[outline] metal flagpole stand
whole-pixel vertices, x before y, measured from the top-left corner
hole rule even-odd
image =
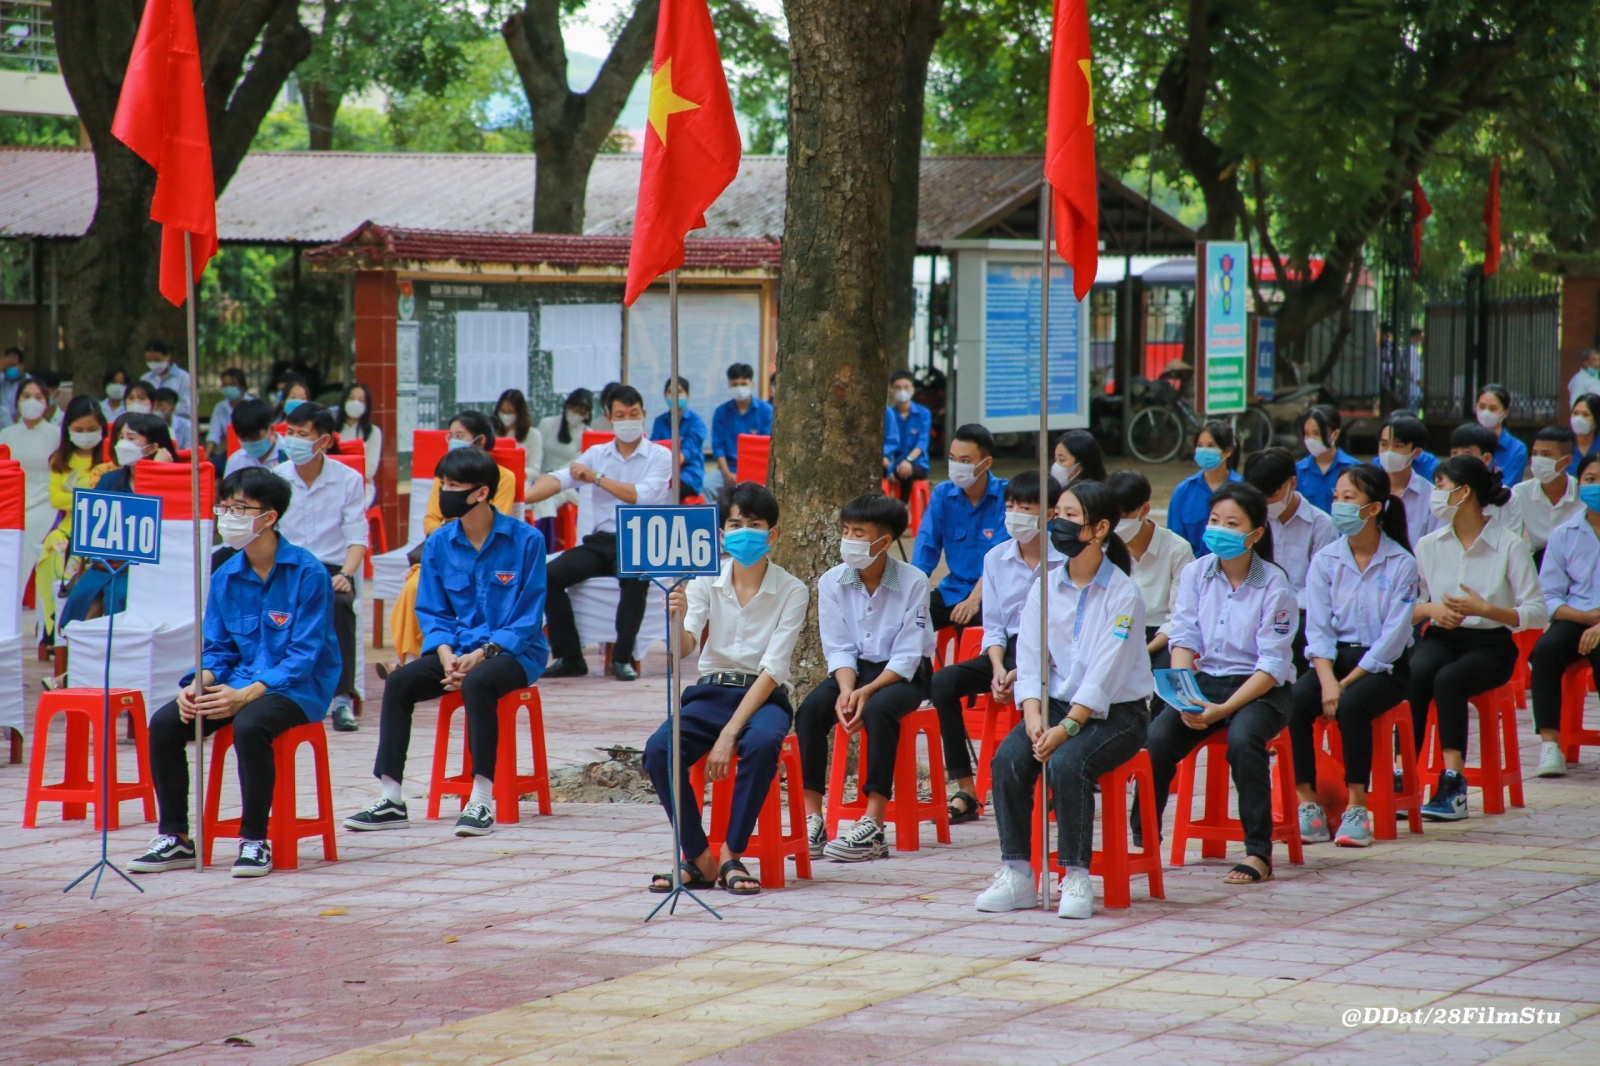
[[[1048,512],[1049,456],[1049,303],[1052,244],[1051,220],[1052,190],[1047,178],[1041,185],[1040,203],[1041,257],[1041,307],[1038,460],[1040,494],[1040,611],[1040,680],[1041,722],[1049,728],[1050,665],[1048,591],[1049,516]],[[1038,814],[1041,830],[1040,906],[1043,911],[1049,911],[1052,879],[1049,858],[1049,789],[1048,760],[1041,767],[1040,808]]]
[[[679,895],[686,895],[720,921],[721,915],[682,884],[682,851],[680,827],[681,749],[680,717],[681,713],[681,640],[683,620],[671,606],[670,593],[683,585],[686,579],[678,578],[669,583],[654,580],[668,595],[668,715],[671,726],[670,760],[673,851],[671,869],[672,888],[644,919],[648,923],[665,905],[673,915]],[[670,368],[669,383],[672,469],[670,489],[672,503],[679,503],[681,476],[678,299],[678,272],[675,268],[669,272],[669,300]]]
[[[201,439],[198,424],[197,324],[196,301],[192,261],[192,235],[186,229],[183,233],[184,247],[188,348],[191,437],[190,459],[192,507],[194,588],[193,594],[195,665],[192,699],[197,703],[203,688],[203,609],[204,605],[202,524],[199,458],[201,449]],[[205,746],[203,716],[197,712],[194,718],[195,746],[194,798],[191,819],[191,835],[195,850],[195,871],[203,871],[204,849]]]

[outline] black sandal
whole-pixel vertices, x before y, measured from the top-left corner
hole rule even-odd
[[[958,791],[950,799],[948,803],[948,817],[951,825],[961,824],[976,820],[980,817],[980,807],[976,797],[964,791]],[[956,801],[961,801],[963,806],[958,810]]]
[[[1260,883],[1274,880],[1274,876],[1270,862],[1267,862],[1267,871],[1263,873],[1247,863],[1240,863],[1235,865],[1224,878],[1224,883],[1231,885],[1244,885]],[[1246,880],[1228,880],[1236,875]]]
[[[682,887],[690,889],[706,889],[715,887],[715,883],[705,878],[696,864],[685,860],[680,863],[680,875]],[[672,874],[661,874],[653,876],[649,891],[658,894],[665,894],[672,891]]]
[[[732,895],[743,896],[758,894],[762,891],[759,879],[753,876],[739,859],[731,859],[721,865],[718,881],[719,886]]]

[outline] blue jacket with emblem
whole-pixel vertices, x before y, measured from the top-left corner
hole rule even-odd
[[[547,665],[548,647],[543,628],[547,582],[544,538],[534,526],[496,512],[493,528],[480,550],[474,549],[458,520],[445,524],[425,542],[415,608],[423,635],[422,654],[426,654],[445,644],[459,655],[492,642],[522,663],[528,686],[535,683]]]
[[[949,571],[937,588],[946,607],[953,607],[968,596],[982,579],[984,559],[988,551],[1010,539],[1005,523],[1005,480],[990,472],[984,494],[974,507],[964,490],[950,481],[941,482],[931,490],[929,502],[915,539],[911,564],[926,573],[934,572],[942,552]]]

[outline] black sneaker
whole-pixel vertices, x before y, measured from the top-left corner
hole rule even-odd
[[[269,842],[246,840],[240,842],[239,853],[231,869],[232,876],[238,878],[262,877],[270,873],[272,869],[271,848]]]
[[[824,857],[836,862],[855,862],[886,858],[888,853],[884,828],[869,818],[863,817],[851,827],[826,845],[823,850]]]
[[[174,836],[162,834],[155,837],[146,852],[130,862],[127,867],[131,872],[146,873],[157,873],[176,868],[193,868],[196,853],[192,843],[186,843]]]
[[[352,704],[347,697],[337,697],[332,705],[330,717],[333,729],[340,732],[353,732],[358,730],[359,726],[354,713]]]
[[[403,802],[396,802],[381,798],[359,812],[344,820],[343,824],[346,829],[357,831],[371,831],[407,828],[409,824],[407,809]]]
[[[494,828],[495,820],[488,806],[480,802],[468,803],[459,817],[455,827],[455,834],[459,837],[488,835]]]
[[[556,678],[579,677],[588,675],[588,667],[586,662],[583,658],[579,657],[574,659],[552,659],[540,677],[545,679]]]

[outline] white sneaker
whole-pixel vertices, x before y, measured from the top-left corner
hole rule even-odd
[[[1038,907],[1038,893],[1032,874],[1025,874],[1006,865],[995,874],[989,887],[976,898],[975,907],[979,912],[994,913]]]
[[[806,827],[810,857],[816,859],[822,858],[824,848],[828,842],[826,834],[826,822],[824,816],[820,814],[812,814],[806,816]]]
[[[1078,869],[1070,869],[1064,872],[1060,885],[1061,896],[1057,916],[1064,919],[1086,919],[1092,916],[1093,908],[1093,892],[1088,873]]]
[[[1536,773],[1538,777],[1551,777],[1566,776],[1566,759],[1558,742],[1544,741],[1541,745],[1538,766]]]

